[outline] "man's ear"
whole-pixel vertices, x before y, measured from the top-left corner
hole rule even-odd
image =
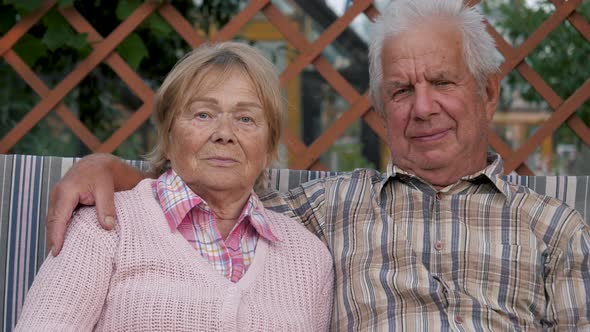
[[[484,96],[484,105],[486,116],[488,122],[492,121],[495,112],[498,104],[500,92],[500,87],[499,76],[496,74],[490,74],[487,79],[486,84],[486,88]]]

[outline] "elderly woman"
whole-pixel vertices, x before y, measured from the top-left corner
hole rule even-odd
[[[332,262],[326,247],[301,225],[264,208],[253,190],[255,185],[260,185],[264,169],[277,158],[283,106],[278,79],[271,63],[249,46],[233,42],[200,47],[179,62],[166,78],[154,101],[154,114],[159,140],[149,159],[160,178],[143,180],[132,190],[116,194],[118,224],[113,232],[105,231],[99,225],[94,207],[81,209],[70,225],[60,256],[47,258],[29,292],[16,330],[197,331],[326,331],[330,322],[333,280]]]

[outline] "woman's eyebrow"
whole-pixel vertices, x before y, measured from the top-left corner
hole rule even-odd
[[[253,102],[238,102],[236,106],[236,107],[245,108],[251,107],[254,108],[258,108],[262,109],[262,107],[259,103]]]
[[[194,97],[189,100],[189,104],[191,104],[197,102],[201,102],[214,104],[218,104],[218,102],[216,99],[207,97]]]

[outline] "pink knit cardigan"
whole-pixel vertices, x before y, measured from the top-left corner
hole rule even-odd
[[[63,249],[58,257],[48,256],[28,293],[16,329],[18,331],[83,331],[87,330],[106,331],[323,331],[329,328],[332,305],[333,283],[332,259],[326,247],[301,225],[279,214],[266,210],[266,217],[275,227],[279,241],[272,244],[262,239],[258,241],[254,260],[248,271],[238,283],[232,283],[220,274],[177,232],[171,233],[160,207],[152,195],[151,180],[143,180],[133,190],[115,194],[118,222],[114,231],[104,231],[99,226],[94,208],[82,208],[74,218],[67,232]]]

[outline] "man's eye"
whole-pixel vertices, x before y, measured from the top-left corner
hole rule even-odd
[[[451,82],[449,81],[436,81],[433,83],[437,86],[443,86],[451,84]]]
[[[411,90],[408,88],[403,88],[399,89],[392,91],[391,96],[392,98],[403,95],[404,94],[409,92]]]
[[[198,113],[196,116],[196,118],[203,119],[208,119],[209,117],[210,116],[206,113],[201,112],[202,113]]]

